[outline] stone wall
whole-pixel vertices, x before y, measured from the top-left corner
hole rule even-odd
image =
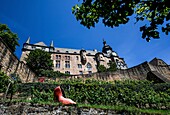
[[[27,103],[19,103],[8,105],[6,104],[8,103],[0,103],[0,114],[3,115],[117,115],[124,114],[122,115],[127,115],[131,114],[127,111],[117,111],[106,109],[98,109],[86,107],[82,107],[68,106],[62,106],[46,105],[35,104]]]
[[[146,79],[147,75],[147,74],[150,70],[149,66],[147,62],[145,62],[137,66],[127,69],[122,70],[118,70],[115,72],[111,72],[95,73],[91,74],[79,75],[74,75],[69,77],[69,79],[80,78],[85,79],[92,78],[98,80],[112,81],[117,80],[135,79],[138,80]]]
[[[22,81],[23,82],[31,82],[35,79],[34,78],[36,75],[27,65],[22,62],[21,63],[17,57],[16,57],[14,53],[11,52],[11,51],[5,43],[4,43],[2,38],[0,38],[0,70],[7,74],[9,77],[12,74],[18,74]]]
[[[71,79],[80,78],[86,80],[84,79],[92,78],[98,80],[112,81],[117,80],[124,80],[128,79],[139,80],[143,80],[147,79],[148,73],[148,72],[153,71],[155,71],[162,75],[162,77],[166,77],[168,80],[169,83],[170,81],[170,70],[169,66],[155,66],[147,62],[143,62],[145,63],[142,63],[138,65],[131,68],[122,70],[118,70],[115,72],[111,72],[97,73],[81,75],[73,75],[68,78]],[[66,77],[63,77],[63,79],[66,79]]]

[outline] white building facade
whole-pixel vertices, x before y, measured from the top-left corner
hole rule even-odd
[[[108,63],[112,62],[116,63],[118,69],[127,69],[127,66],[123,58],[120,58],[116,52],[112,50],[112,49],[108,44],[107,46],[106,41],[103,41],[103,47],[102,52],[98,52],[97,50],[92,50],[78,49],[60,48],[54,47],[53,42],[51,42],[50,46],[48,46],[42,42],[39,42],[34,44],[30,44],[30,38],[28,38],[28,40],[23,44],[22,53],[20,60],[21,61],[25,62],[24,59],[26,57],[29,55],[30,51],[32,51],[36,49],[41,49],[50,53],[51,53],[51,58],[53,61],[53,70],[56,71],[60,71],[61,73],[65,73],[73,75],[84,74],[88,74],[95,73],[97,72],[97,68],[99,65],[103,65],[107,68],[109,67]]]

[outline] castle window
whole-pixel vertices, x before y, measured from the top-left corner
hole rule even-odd
[[[78,68],[82,68],[82,65],[80,64],[78,64]]]
[[[41,47],[43,48],[41,49],[45,51],[45,47]]]
[[[160,60],[159,63],[161,66],[163,64]]]
[[[65,56],[65,60],[70,60],[70,56]]]
[[[73,52],[76,54],[78,52]]]
[[[93,73],[91,72],[93,71],[88,71],[89,74]]]
[[[90,71],[92,67],[93,66],[89,63],[88,62],[87,67],[88,71]]]
[[[97,68],[97,65],[94,66]]]
[[[66,51],[66,53],[69,53],[69,51]]]
[[[60,50],[57,50],[57,52],[60,52]]]
[[[61,59],[61,55],[56,55],[56,59]]]
[[[65,61],[65,68],[70,68],[70,61]]]
[[[79,60],[79,58],[80,57],[76,56],[76,60]]]
[[[56,63],[56,68],[60,68],[60,61],[57,60]]]
[[[91,55],[91,53],[88,53],[88,55]]]
[[[70,71],[65,71],[65,74],[70,74]]]
[[[28,45],[24,44],[24,48],[28,48]]]
[[[36,46],[32,46],[32,49],[35,50],[36,48]]]
[[[81,71],[79,71],[79,74],[83,74],[83,72]]]

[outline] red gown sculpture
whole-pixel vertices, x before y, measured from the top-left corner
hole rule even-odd
[[[59,86],[55,88],[54,91],[54,100],[56,100],[56,99],[64,105],[76,104],[77,103],[72,100],[68,98],[65,98],[65,94],[63,97],[64,92],[61,90],[60,86]],[[63,93],[62,94],[62,92],[63,92]]]

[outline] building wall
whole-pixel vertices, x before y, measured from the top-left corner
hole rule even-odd
[[[73,75],[77,74],[75,75],[80,74],[85,74],[97,72],[97,67],[96,69],[97,64],[95,60],[94,62],[95,58],[95,56],[86,56],[87,61],[84,65],[81,63],[81,59],[80,54],[52,54],[54,67],[54,71],[59,71],[63,73],[70,72],[70,74],[75,74]],[[65,64],[66,64],[66,60],[68,63],[69,61],[70,67],[67,68]],[[89,64],[91,65],[91,68],[87,68],[88,63]],[[60,62],[60,66],[57,65],[57,62]],[[56,58],[56,57],[60,57],[61,58]]]
[[[34,79],[36,75],[27,65],[22,62],[21,63],[18,59],[11,51],[3,41],[1,37],[0,39],[0,69],[9,76],[12,74],[18,74],[22,81],[23,82],[30,82],[34,81]]]
[[[114,62],[119,66],[116,66],[120,69],[126,69],[127,67],[122,57],[121,59],[114,51],[110,50],[109,51],[115,55],[112,57],[111,58],[110,54],[106,54],[102,52],[98,52],[97,50],[90,50],[78,49],[60,48],[56,48],[52,45],[48,46],[43,43],[44,42],[39,42],[35,44],[30,44],[28,39],[27,42],[23,44],[22,53],[20,60],[24,62],[25,64],[24,58],[28,56],[30,52],[36,49],[41,49],[50,53],[51,53],[51,58],[53,61],[53,70],[55,71],[59,71],[63,73],[67,73],[72,75],[83,74],[87,74],[96,73],[98,65],[103,65],[107,68],[109,67],[108,63],[110,62]],[[50,50],[51,49],[53,50]],[[114,59],[111,59],[112,58]],[[123,65],[120,65],[121,64]]]

